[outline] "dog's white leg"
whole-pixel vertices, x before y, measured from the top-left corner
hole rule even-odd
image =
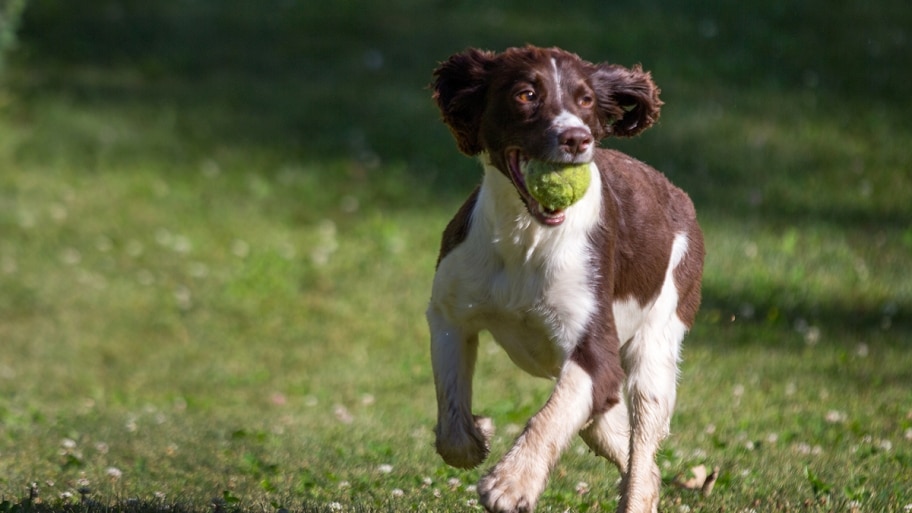
[[[630,429],[626,404],[621,395],[621,401],[602,414],[595,416],[589,424],[580,432],[580,436],[595,453],[606,458],[615,464],[622,475],[627,474],[627,469],[629,454]]]
[[[619,511],[626,513],[656,512],[658,507],[661,479],[655,456],[660,444],[669,433],[670,422],[676,399],[677,366],[680,347],[687,328],[673,313],[663,323],[646,325],[625,348],[623,357],[628,374],[627,383],[627,396],[629,403],[629,416],[631,429],[628,470],[622,483],[622,493]]]
[[[447,464],[460,468],[474,468],[486,460],[490,447],[490,440],[494,431],[493,424],[489,418],[472,416],[472,381],[477,352],[478,340],[477,333],[466,333],[451,324],[432,306],[427,313],[431,336],[431,356],[436,388],[438,408],[438,422],[435,428],[437,451]]]
[[[525,429],[505,456],[479,483],[478,489],[482,503],[488,511],[500,513],[532,511],[547,482],[549,473],[572,438],[590,417],[592,409],[593,383],[589,374],[573,360],[568,360],[564,365],[553,392],[544,407],[530,419]]]

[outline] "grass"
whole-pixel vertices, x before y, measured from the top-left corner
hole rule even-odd
[[[444,466],[432,449],[434,402],[423,317],[441,228],[480,176],[476,163],[459,156],[424,89],[436,62],[469,45],[497,48],[528,42],[563,45],[590,59],[644,64],[661,84],[666,105],[660,125],[633,141],[607,141],[661,169],[693,195],[709,245],[702,312],[686,346],[673,433],[661,453],[664,511],[907,511],[912,501],[912,277],[912,168],[908,57],[912,11],[902,1],[743,5],[712,2],[686,8],[660,1],[625,8],[592,2],[575,9],[520,4],[398,2],[379,5],[215,2],[71,2],[47,0],[28,4],[0,104],[0,513],[27,511],[474,511],[473,484],[483,470],[464,472]],[[477,408],[497,422],[495,458],[549,393],[549,383],[524,376],[486,337],[476,379]],[[611,511],[615,506],[616,472],[576,443],[560,461],[539,511]],[[699,463],[721,469],[717,486],[708,498],[670,483]]]

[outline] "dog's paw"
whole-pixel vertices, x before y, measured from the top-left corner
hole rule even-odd
[[[447,464],[457,468],[470,469],[478,466],[486,459],[490,451],[490,441],[494,433],[494,424],[489,417],[473,416],[473,423],[455,428],[438,425],[436,429],[436,449],[438,453]]]
[[[658,466],[654,464],[635,474],[629,473],[624,476],[621,483],[621,497],[617,511],[625,513],[656,513],[658,509],[661,481],[661,476]]]
[[[527,483],[523,475],[513,472],[503,472],[496,468],[479,481],[478,487],[477,487],[481,503],[487,511],[494,513],[529,513],[534,510],[540,491],[539,483]]]
[[[490,512],[501,513],[521,513],[533,511],[537,502],[547,483],[550,467],[548,459],[535,450],[530,451],[524,450],[522,438],[517,443],[491,471],[481,479],[477,487],[482,505]]]

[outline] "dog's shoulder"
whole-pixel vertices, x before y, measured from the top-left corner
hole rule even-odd
[[[654,216],[663,216],[674,226],[673,231],[682,230],[694,220],[696,216],[693,205],[688,195],[669,180],[665,175],[646,163],[613,149],[601,149],[596,153],[595,160],[599,169],[605,194],[604,200],[616,202],[617,216],[632,218],[647,217],[642,221],[655,222]]]
[[[602,261],[602,269],[616,269],[614,294],[620,297],[632,295],[641,299],[651,297],[658,291],[670,260],[674,241],[682,234],[688,239],[701,239],[694,209],[688,196],[668,180],[665,175],[643,162],[616,150],[599,150],[596,155],[596,163],[602,178],[603,202],[607,215],[603,215],[602,230],[597,233],[596,245],[601,248],[615,248],[601,256],[608,259],[614,258],[614,262]]]

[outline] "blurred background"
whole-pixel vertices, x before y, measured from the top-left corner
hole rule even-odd
[[[912,7],[906,0],[638,2],[417,1],[0,0],[0,461],[0,498],[20,496],[25,482],[40,481],[50,494],[76,489],[83,478],[112,496],[216,494],[225,498],[293,493],[321,501],[388,497],[379,492],[377,466],[392,463],[392,486],[413,506],[442,499],[419,491],[461,474],[443,468],[430,448],[434,408],[423,315],[442,227],[481,176],[477,162],[459,154],[430,97],[431,72],[441,60],[468,47],[560,46],[596,63],[643,64],[660,86],[665,104],[659,124],[636,139],[603,141],[658,168],[693,197],[706,233],[708,252],[702,313],[688,342],[676,432],[664,457],[666,479],[707,458],[725,467],[715,506],[738,507],[760,496],[791,505],[824,495],[889,509],[912,501],[902,484],[912,465],[912,355],[912,121]],[[519,426],[545,399],[549,387],[508,371],[509,362],[493,348],[479,368],[479,407]],[[560,477],[550,500],[570,508],[612,507],[611,481],[600,485],[600,500],[577,492],[572,477]],[[759,440],[772,449],[761,457],[745,443]],[[573,459],[574,473],[605,470]],[[876,449],[859,462],[858,445]]]

